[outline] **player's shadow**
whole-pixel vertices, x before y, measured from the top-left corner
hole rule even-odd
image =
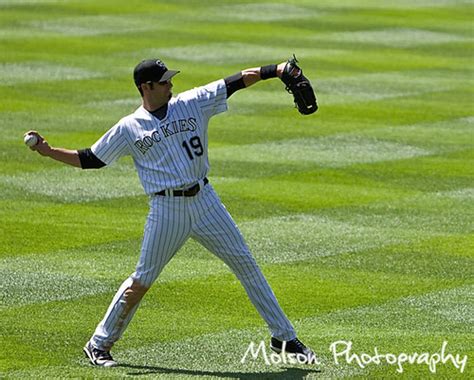
[[[153,374],[167,374],[195,376],[210,376],[246,380],[268,379],[277,380],[291,380],[304,379],[311,373],[318,373],[321,371],[317,369],[285,368],[284,367],[282,372],[262,372],[254,373],[232,372],[206,371],[180,369],[151,366],[145,366],[122,364],[118,367],[129,368],[137,371],[129,371],[126,375],[133,376],[145,376]]]

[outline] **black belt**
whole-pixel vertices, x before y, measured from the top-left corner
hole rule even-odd
[[[195,196],[201,189],[199,183],[198,183],[193,186],[187,189],[183,190],[172,190],[170,194],[170,195],[179,197],[180,196],[188,197]],[[166,190],[161,190],[163,191],[157,192],[156,191],[155,195],[165,196],[166,194]],[[203,179],[204,186],[208,184],[209,182],[210,181],[206,178]]]

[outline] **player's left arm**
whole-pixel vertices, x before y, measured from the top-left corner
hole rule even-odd
[[[287,62],[283,62],[278,64],[264,66],[260,67],[250,68],[243,70],[231,76],[225,78],[224,80],[226,84],[227,92],[227,98],[229,98],[232,94],[238,90],[249,87],[261,80],[277,77],[281,78],[284,69]]]

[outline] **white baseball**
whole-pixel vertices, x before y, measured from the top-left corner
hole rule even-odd
[[[27,134],[24,138],[24,142],[27,146],[31,147],[37,144],[38,143],[38,139],[36,135],[32,134]]]

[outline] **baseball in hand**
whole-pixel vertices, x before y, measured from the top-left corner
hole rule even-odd
[[[38,143],[38,139],[36,135],[32,134],[27,134],[24,138],[24,142],[27,146],[31,147],[37,144]]]

